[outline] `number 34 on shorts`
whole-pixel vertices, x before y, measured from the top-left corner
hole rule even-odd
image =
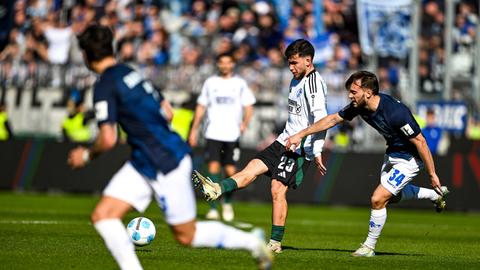
[[[392,186],[396,186],[397,187],[403,183],[401,182],[405,179],[405,175],[402,173],[397,169],[393,168],[390,172],[391,175],[390,176],[388,179],[388,181]]]

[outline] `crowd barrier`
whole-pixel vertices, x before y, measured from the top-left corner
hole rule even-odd
[[[125,145],[119,145],[114,149],[88,164],[85,168],[74,170],[69,168],[66,161],[68,153],[75,145],[44,139],[26,139],[0,142],[0,189],[48,192],[55,191],[71,193],[99,193],[114,173],[129,158],[129,148]],[[327,175],[321,177],[312,164],[299,188],[288,192],[288,202],[333,205],[369,206],[370,196],[379,181],[379,174],[383,158],[383,154],[325,152],[323,157],[328,170]],[[448,198],[448,208],[454,210],[480,210],[480,141],[454,140],[447,156],[434,156],[437,171],[442,183],[450,188],[451,192]],[[270,180],[263,175],[246,188],[235,193],[234,199],[244,201],[271,201]],[[205,167],[201,149],[196,149],[194,156],[194,167],[204,171]],[[430,202],[412,201],[399,204],[399,207],[431,208]],[[426,173],[422,172],[414,181],[415,184],[428,187],[430,183]],[[240,166],[245,165],[255,154],[255,150],[243,150]]]

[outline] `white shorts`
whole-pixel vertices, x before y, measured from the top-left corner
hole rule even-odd
[[[381,185],[394,195],[398,195],[401,190],[418,174],[420,170],[423,166],[423,162],[419,159],[413,157],[409,160],[404,159],[400,158],[396,158],[385,155],[384,158],[384,162],[381,171]]]
[[[195,219],[196,215],[196,206],[194,193],[191,180],[192,164],[191,158],[187,155],[182,160],[177,168],[165,175],[160,173],[157,174],[157,179],[148,179],[137,171],[130,162],[125,163],[121,169],[115,174],[103,191],[103,195],[113,197],[119,199],[128,203],[140,212],[144,212],[150,203],[153,195],[163,212],[166,220],[169,225],[176,225],[186,223]]]

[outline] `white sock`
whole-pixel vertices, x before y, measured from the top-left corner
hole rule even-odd
[[[207,247],[231,249],[245,249],[253,252],[258,246],[258,239],[254,235],[232,227],[217,221],[203,221],[201,222],[196,222],[196,230],[194,238],[192,242],[192,247]]]
[[[416,186],[412,184],[408,184],[403,188],[401,192],[402,195],[401,200],[422,199],[436,200],[440,196],[432,189],[424,188]]]
[[[375,249],[376,243],[380,235],[387,218],[387,212],[386,208],[385,208],[377,210],[373,209],[371,211],[371,216],[369,224],[369,230],[367,238],[363,245],[365,245],[373,249]]]
[[[106,219],[98,221],[94,225],[94,227],[104,240],[107,247],[122,270],[139,270],[143,269],[137,256],[135,252],[134,246],[130,239],[124,226],[120,219]]]

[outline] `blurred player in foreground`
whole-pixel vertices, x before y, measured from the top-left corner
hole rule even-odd
[[[131,241],[121,220],[124,215],[133,208],[141,212],[145,211],[153,196],[162,210],[176,240],[182,245],[196,247],[222,247],[228,249],[244,249],[250,251],[258,263],[260,269],[268,269],[271,265],[271,255],[258,230],[248,233],[242,231],[215,221],[203,222],[196,222],[196,207],[194,194],[190,179],[192,165],[189,146],[174,132],[169,129],[168,122],[172,116],[171,108],[167,101],[137,72],[125,64],[117,63],[112,49],[113,33],[106,27],[94,25],[87,28],[78,38],[87,66],[100,76],[94,87],[94,104],[100,133],[91,149],[80,147],[71,150],[68,161],[73,168],[80,168],[93,158],[115,146],[117,139],[116,123],[118,122],[128,136],[127,140],[132,149],[131,158],[113,177],[105,189],[102,197],[91,216],[92,222],[121,269],[133,270],[142,268]]]
[[[376,243],[380,235],[387,218],[386,204],[411,199],[428,199],[433,202],[437,211],[442,211],[446,205],[444,197],[448,192],[447,187],[441,185],[435,169],[431,153],[418,125],[409,109],[399,101],[386,94],[379,93],[379,85],[376,75],[367,71],[358,71],[350,76],[345,84],[351,103],[335,114],[331,114],[287,139],[286,144],[286,149],[292,149],[301,143],[303,137],[324,131],[346,120],[350,121],[358,115],[379,132],[386,139],[387,147],[384,161],[381,171],[380,183],[373,193],[371,200],[371,214],[367,239],[352,255],[357,256],[370,257],[375,255],[374,251]],[[418,187],[410,183],[424,166],[430,178],[432,189]]]
[[[284,234],[288,210],[286,195],[289,189],[295,189],[302,183],[304,174],[310,164],[310,160],[314,160],[321,174],[325,174],[326,169],[322,162],[321,155],[326,133],[316,134],[308,137],[293,152],[286,152],[284,144],[287,138],[312,124],[316,121],[327,115],[326,106],[326,96],[327,90],[325,82],[312,63],[314,56],[314,49],[311,43],[303,39],[299,39],[290,44],[285,51],[285,56],[288,60],[289,68],[293,76],[290,86],[288,100],[288,118],[284,130],[274,142],[250,161],[243,170],[226,179],[216,183],[194,171],[193,180],[200,188],[208,200],[215,200],[223,194],[237,189],[246,187],[260,175],[264,174],[271,178],[272,210],[272,228],[269,248],[274,252],[279,254],[282,250],[281,243]]]

